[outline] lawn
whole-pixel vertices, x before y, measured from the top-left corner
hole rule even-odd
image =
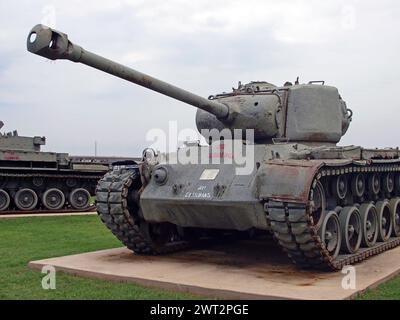
[[[372,290],[368,290],[362,295],[357,299],[362,300],[400,300],[400,275],[392,280],[382,285],[377,288]]]
[[[189,299],[194,297],[187,295],[145,288],[133,284],[112,282],[82,278],[59,272],[57,276],[57,290],[42,290],[41,283],[43,275],[39,272],[27,269],[28,261],[117,247],[121,247],[120,243],[103,225],[97,216],[75,216],[73,217],[59,217],[0,219],[0,299]]]
[[[199,297],[147,288],[127,283],[120,283],[82,278],[66,274],[61,272],[57,273],[57,290],[43,290],[41,286],[42,274],[38,271],[34,271],[27,268],[28,261],[111,248],[120,247],[120,243],[103,225],[97,216],[75,216],[73,217],[59,217],[0,219],[0,299],[191,299]],[[400,299],[400,276],[375,289],[370,290],[358,298],[360,299]]]

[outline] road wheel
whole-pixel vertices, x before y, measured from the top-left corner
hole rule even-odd
[[[378,214],[378,226],[379,224],[378,233],[378,241],[383,242],[384,242],[388,241],[391,235],[392,231],[392,218],[388,200],[386,200],[384,201],[377,202],[376,206]]]
[[[5,190],[1,189],[0,190],[0,211],[4,211],[7,210],[10,204],[10,197],[8,193]]]
[[[19,190],[15,195],[14,201],[17,208],[23,211],[29,211],[35,209],[38,203],[38,196],[32,189],[26,188],[23,189]]]
[[[362,238],[362,230],[361,219],[359,211],[356,206],[342,208],[339,216],[340,224],[341,224],[342,242],[341,246],[342,250],[348,253],[352,254],[357,252],[361,244]]]
[[[69,196],[69,202],[73,208],[79,210],[83,209],[87,209],[90,205],[90,193],[85,189],[81,188],[77,188],[72,191]]]
[[[361,205],[360,210],[362,229],[363,227],[362,247],[370,247],[374,246],[377,240],[378,234],[378,216],[376,208],[372,203],[366,203]]]
[[[338,256],[340,251],[342,238],[341,239],[340,225],[339,218],[336,212],[330,210],[325,217],[319,231],[319,235],[321,239],[322,243],[324,243],[326,249],[329,253],[333,260]]]
[[[52,210],[57,210],[61,209],[64,205],[65,201],[65,197],[62,191],[56,188],[51,188],[53,189],[49,189],[43,194],[42,201],[43,204],[47,209]]]

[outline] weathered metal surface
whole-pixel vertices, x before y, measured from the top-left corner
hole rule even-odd
[[[362,159],[374,159],[378,160],[380,159],[384,160],[391,159],[399,159],[400,155],[400,153],[399,148],[395,148],[377,149],[379,148],[373,149],[367,149],[363,148],[362,151]]]
[[[235,167],[231,165],[198,165],[162,165],[168,172],[168,179],[165,184],[160,185],[152,179],[143,191],[140,201],[144,217],[147,221],[156,222],[170,222],[185,227],[197,227],[223,229],[247,230],[253,227],[257,227],[265,230],[267,227],[263,212],[263,206],[255,195],[256,170],[251,175],[241,176],[235,176]],[[214,174],[206,177],[207,171]]]
[[[11,133],[0,133],[0,196],[1,200],[0,211],[1,214],[13,212],[38,212],[59,211],[60,207],[63,207],[62,211],[66,210],[70,211],[75,209],[68,201],[69,195],[75,190],[81,188],[85,188],[90,194],[94,195],[97,182],[108,170],[109,166],[95,163],[84,163],[72,162],[67,153],[42,152],[39,148],[46,143],[45,137],[22,137],[15,131]],[[45,196],[52,188],[57,190],[60,195],[62,194],[59,205],[55,206],[56,210],[49,210],[49,203],[55,196]],[[21,190],[29,190],[22,194]],[[86,206],[78,210],[86,210]],[[30,196],[32,201],[28,206]]]
[[[35,168],[35,163],[45,162],[52,163],[56,165],[58,157],[56,153],[46,152],[28,151],[16,150],[5,150],[0,149],[0,168],[2,165],[2,161],[15,161],[15,165],[18,166],[17,163],[19,161],[27,161],[32,163],[31,167]],[[10,167],[9,165],[6,167]]]
[[[18,135],[17,131],[13,131],[15,132],[0,134],[0,149],[15,150],[40,151],[40,147],[46,143],[45,137],[23,137]]]
[[[327,142],[337,143],[345,133],[343,129],[344,126],[342,122],[348,121],[342,109],[337,88],[327,86],[307,85],[298,85],[290,88],[288,92],[287,118],[286,131],[286,137],[293,141],[304,141]]]
[[[263,199],[268,199],[276,201],[281,201],[303,203],[307,203],[312,182],[317,171],[323,165],[323,161],[301,161],[291,160],[287,161],[283,160],[275,160],[273,161],[269,161],[262,165],[261,166],[257,175],[257,182],[259,197]]]
[[[360,205],[391,203],[385,210],[385,217],[377,219],[382,226],[399,215],[400,205],[400,149],[366,149],[357,146],[339,147],[335,145],[348,130],[353,114],[335,87],[326,86],[322,80],[305,84],[286,82],[281,88],[267,82],[258,81],[239,86],[231,92],[210,96],[208,100],[164,82],[89,52],[70,42],[65,34],[38,24],[29,32],[27,47],[30,52],[52,59],[66,59],[87,65],[197,107],[196,125],[209,143],[216,142],[220,149],[210,151],[211,147],[188,143],[176,152],[162,157],[152,152],[140,164],[128,162],[120,163],[100,181],[97,191],[98,208],[102,221],[124,244],[137,253],[146,254],[166,253],[188,247],[192,240],[229,231],[244,232],[249,235],[271,231],[278,243],[298,266],[339,269],[345,265],[355,263],[399,245],[400,241],[398,234],[391,235],[390,223],[385,226],[386,237],[380,242],[367,247],[349,246],[350,240],[356,232],[346,232],[361,229],[353,224],[362,219],[349,219],[349,212],[358,212]],[[226,150],[225,144],[233,142],[224,135],[239,130],[239,136],[232,137],[243,147],[251,144],[254,152],[245,158],[253,166],[245,175],[238,175],[236,161],[240,156]],[[198,152],[193,163],[173,162],[181,156]],[[254,132],[254,141],[250,141],[244,133],[248,128]],[[218,163],[200,161],[203,153],[211,160],[218,159]],[[341,245],[342,237],[347,245]],[[3,196],[3,204],[8,202]]]
[[[81,164],[94,164],[110,166],[114,163],[119,162],[130,161],[141,162],[142,158],[136,157],[127,157],[105,156],[86,156],[70,155],[69,158],[72,163]]]
[[[285,133],[284,138],[293,141],[310,141],[336,143],[346,131],[351,120],[351,114],[340,97],[336,88],[312,84],[279,88],[263,82],[254,83],[234,91],[232,95],[216,96],[212,99],[206,99],[170,84],[90,52],[71,42],[65,34],[42,25],[37,25],[31,31],[27,40],[27,48],[30,52],[53,60],[60,59],[65,59],[84,64],[181,101],[200,109],[197,115],[198,130],[206,129],[210,130],[226,128],[232,130],[238,130],[253,129],[255,140],[259,142],[267,142],[274,138],[282,138],[280,134]],[[325,113],[329,115],[330,121],[320,115]],[[289,99],[283,97],[289,91]],[[283,101],[288,105],[283,107]],[[286,114],[281,116],[283,110]],[[245,95],[239,95],[242,91]],[[255,93],[263,92],[259,95]]]
[[[339,255],[335,256],[332,255],[330,249],[322,239],[320,232],[316,226],[313,215],[313,209],[315,205],[312,198],[314,189],[312,188],[309,194],[310,204],[304,207],[294,206],[282,201],[275,202],[266,207],[266,214],[271,223],[271,227],[281,246],[288,252],[288,256],[298,265],[324,269],[329,268],[333,270],[340,270],[346,265],[357,263],[400,245],[400,237],[394,235],[388,238],[384,241],[378,241],[374,246],[362,248],[355,253],[349,254],[341,251]],[[371,174],[393,172],[400,173],[400,164],[395,166],[385,165],[367,166],[363,168],[348,165],[344,166],[338,166],[330,168],[322,167],[315,176],[315,181],[321,181],[325,185],[324,180],[334,177],[347,176],[351,173],[357,173],[362,172]],[[376,202],[369,200],[374,199],[375,195],[365,195],[367,198],[364,203],[373,204]],[[340,213],[344,209],[340,207],[332,208],[330,213]],[[336,245],[340,246],[340,241]]]

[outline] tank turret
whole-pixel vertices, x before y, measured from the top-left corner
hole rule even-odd
[[[63,59],[81,63],[168,96],[198,108],[196,119],[197,128],[207,138],[207,132],[213,129],[220,129],[241,130],[243,137],[245,129],[253,129],[255,143],[267,143],[275,139],[283,139],[292,141],[326,143],[336,144],[346,132],[350,122],[352,113],[347,108],[345,102],[340,98],[337,88],[313,83],[291,85],[287,83],[280,88],[267,82],[259,81],[244,85],[240,85],[230,93],[211,96],[207,99],[145,74],[90,52],[71,42],[66,34],[38,24],[30,32],[27,41],[27,47],[28,51],[52,60]]]
[[[44,146],[46,142],[46,138],[37,136],[33,137],[29,137],[19,136],[17,131],[15,130],[11,132],[0,133],[0,150],[3,149],[11,150],[30,151],[39,152],[43,144]],[[4,122],[0,121],[0,130],[4,126]]]

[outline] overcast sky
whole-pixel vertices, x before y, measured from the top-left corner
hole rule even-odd
[[[398,146],[400,129],[399,75],[400,71],[400,2],[392,0],[370,1],[342,0],[332,1],[301,0],[219,1],[148,0],[78,1],[4,1],[0,1],[0,119],[4,121],[6,130],[18,129],[20,135],[43,135],[47,137],[46,150],[76,154],[94,154],[94,140],[98,140],[98,155],[136,156],[148,143],[145,138],[148,130],[154,128],[167,129],[169,120],[177,120],[180,129],[195,128],[195,109],[179,102],[84,66],[66,61],[52,62],[26,52],[26,38],[31,28],[38,23],[46,23],[68,34],[71,40],[87,49],[204,96],[230,90],[239,81],[265,80],[280,85],[299,76],[301,81],[325,80],[327,84],[337,86],[348,105],[354,112],[354,120],[347,134],[341,141],[342,145],[351,144],[373,147]]]

